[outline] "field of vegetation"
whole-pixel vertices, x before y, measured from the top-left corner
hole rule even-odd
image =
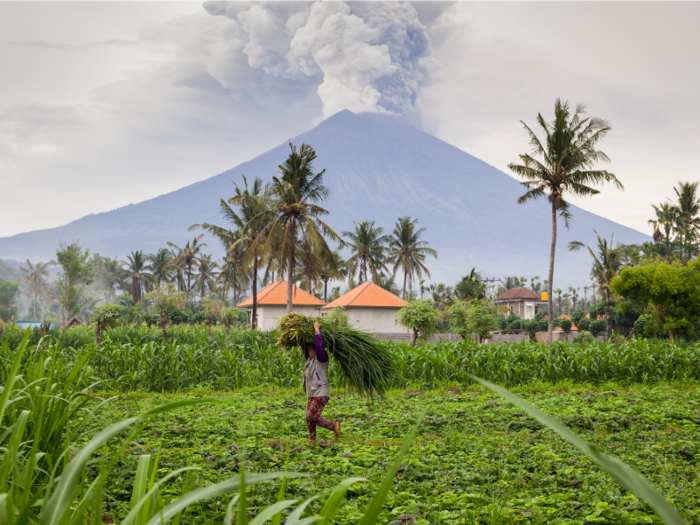
[[[158,513],[170,510],[178,525],[222,522],[238,489],[241,469],[251,475],[244,512],[235,522],[261,524],[273,517],[268,506],[314,497],[300,518],[335,511],[335,523],[372,523],[362,517],[373,513],[378,523],[408,524],[535,523],[661,523],[648,502],[631,494],[586,456],[525,412],[473,382],[470,373],[511,388],[520,396],[556,418],[605,453],[616,456],[641,473],[691,523],[700,523],[698,465],[700,457],[700,350],[696,345],[646,339],[581,345],[435,343],[418,347],[386,342],[398,369],[388,396],[371,402],[347,389],[331,365],[332,400],[325,415],[342,423],[342,440],[330,441],[332,434],[319,428],[319,445],[309,446],[304,418],[306,400],[301,388],[302,355],[276,348],[273,333],[214,329],[208,338],[206,326],[173,327],[166,342],[159,329],[133,326],[107,330],[101,344],[96,346],[94,329],[78,328],[48,334],[42,341],[38,330],[24,332],[10,327],[3,332],[0,362],[3,455],[0,460],[0,493],[9,490],[19,519],[24,511],[37,516],[26,523],[92,523],[99,504],[103,523],[156,525]],[[63,520],[44,520],[56,498],[63,498]],[[272,524],[296,523],[292,512],[285,510]],[[391,467],[405,443],[410,445],[393,473]],[[276,479],[286,471],[310,476]],[[378,493],[384,499],[370,512]],[[415,439],[405,441],[416,424]],[[382,490],[383,480],[394,481]]]

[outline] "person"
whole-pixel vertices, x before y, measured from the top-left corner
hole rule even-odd
[[[320,332],[320,322],[314,322],[314,348],[305,349],[306,362],[304,372],[304,390],[308,398],[306,414],[306,419],[310,440],[316,441],[316,427],[319,426],[334,431],[337,440],[341,433],[340,423],[327,420],[322,417],[322,412],[330,398],[330,391],[327,376],[328,356],[324,349],[322,336]]]

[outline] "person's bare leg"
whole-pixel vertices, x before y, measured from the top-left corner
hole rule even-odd
[[[338,422],[336,422],[334,430],[335,436],[337,441],[340,437],[341,433],[340,423]]]

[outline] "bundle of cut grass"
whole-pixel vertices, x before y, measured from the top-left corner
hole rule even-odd
[[[319,321],[325,349],[339,363],[342,373],[342,382],[355,389],[360,393],[372,397],[376,395],[382,396],[389,387],[390,377],[395,371],[389,350],[369,333],[349,327],[340,327],[332,325],[321,319],[315,319],[293,312],[280,319],[277,335],[277,346],[286,349],[291,349],[296,347],[307,348],[314,346],[314,334],[313,321]]]

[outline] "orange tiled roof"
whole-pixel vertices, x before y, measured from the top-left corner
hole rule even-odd
[[[259,306],[266,305],[287,305],[287,281],[282,278],[257,292],[257,303]],[[293,290],[293,306],[324,306],[324,302],[300,288],[294,285]],[[252,296],[237,304],[240,307],[252,306],[253,302]]]
[[[402,307],[406,304],[401,298],[371,282],[368,281],[347,292],[340,297],[323,307],[323,309],[328,309],[340,306],[345,307]]]

